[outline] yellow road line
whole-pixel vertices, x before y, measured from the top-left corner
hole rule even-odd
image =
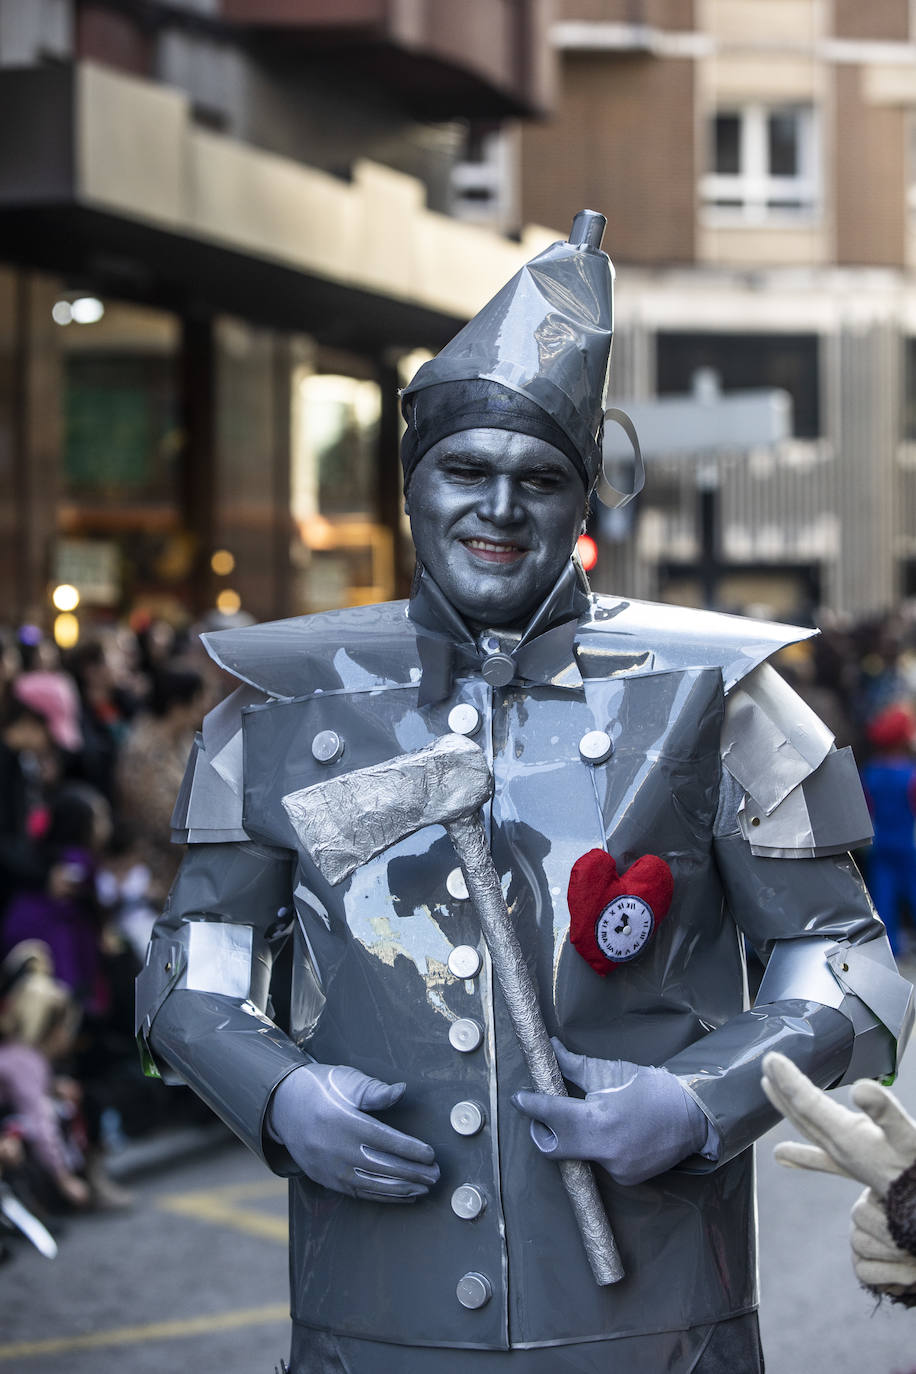
[[[174,1214],[228,1227],[248,1235],[271,1240],[286,1244],[288,1240],[288,1223],[286,1217],[276,1217],[247,1210],[214,1197],[192,1196],[162,1199],[158,1205],[161,1209]]]
[[[287,1323],[289,1319],[288,1304],[273,1304],[260,1307],[180,1320],[165,1321],[143,1325],[124,1327],[82,1335],[0,1345],[0,1361],[119,1345],[139,1344],[161,1340],[170,1340],[263,1324]]]
[[[288,1224],[286,1218],[260,1213],[239,1205],[243,1202],[263,1197],[278,1197],[284,1192],[284,1186],[278,1179],[271,1178],[253,1183],[235,1184],[209,1190],[201,1190],[165,1196],[156,1202],[159,1209],[178,1215],[228,1227],[245,1234],[286,1244],[288,1240]]]

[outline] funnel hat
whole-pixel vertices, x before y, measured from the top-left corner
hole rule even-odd
[[[588,492],[598,476],[601,462],[600,437],[606,395],[613,328],[613,267],[600,245],[607,220],[597,212],[586,210],[576,215],[568,242],[556,242],[526,264],[435,358],[423,365],[401,395],[407,428],[401,448],[406,490],[415,466],[433,445],[454,432],[477,427],[509,429],[551,442],[571,460]]]

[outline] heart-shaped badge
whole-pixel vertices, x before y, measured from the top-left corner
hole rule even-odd
[[[573,864],[568,887],[571,943],[591,967],[603,977],[614,967],[631,961],[643,951],[670,906],[673,894],[673,877],[667,862],[654,855],[642,855],[620,876],[613,858],[605,850],[593,849],[582,856]]]

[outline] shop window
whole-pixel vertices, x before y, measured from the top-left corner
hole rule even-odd
[[[771,106],[755,104],[717,110],[710,123],[709,171],[702,181],[702,198],[706,207],[739,222],[761,223],[780,218],[810,216],[818,207],[816,116],[812,105]]]
[[[905,342],[904,412],[903,419],[903,438],[911,441],[916,440],[916,338],[908,337]]]
[[[350,376],[311,372],[304,367],[294,385],[294,425],[291,494],[292,514],[301,539],[297,599],[299,611],[315,611],[391,599],[394,581],[394,534],[377,520],[377,449],[381,402],[380,389],[376,381]]]
[[[817,438],[820,432],[818,365],[818,340],[817,335],[664,333],[657,336],[657,389],[659,394],[690,393],[696,372],[709,368],[717,374],[723,391],[778,387],[790,393],[793,405],[793,434],[800,438]]]
[[[128,606],[132,599],[147,595],[182,598],[182,587],[190,569],[191,545],[182,527],[181,487],[184,440],[179,373],[180,324],[172,314],[71,290],[62,292],[51,311],[58,327],[62,373],[61,404],[63,423],[58,539],[54,555],[55,579],[79,586],[82,608]]]

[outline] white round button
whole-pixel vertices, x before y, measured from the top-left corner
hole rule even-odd
[[[461,1184],[453,1193],[451,1199],[451,1207],[454,1214],[461,1219],[471,1220],[479,1216],[485,1208],[486,1200],[480,1189],[471,1184]]]
[[[492,1286],[490,1280],[483,1274],[473,1271],[467,1273],[459,1280],[456,1291],[459,1303],[464,1307],[471,1310],[483,1307],[492,1297]]]
[[[336,761],[341,757],[344,751],[344,743],[336,732],[331,730],[326,730],[318,733],[312,741],[311,751],[316,761],[326,764]]]
[[[602,763],[609,757],[613,750],[613,743],[610,737],[605,731],[595,730],[587,733],[580,739],[579,746],[580,755],[585,762],[595,765]]]
[[[484,1112],[478,1104],[472,1101],[460,1101],[453,1106],[450,1113],[450,1124],[456,1133],[463,1136],[472,1136],[478,1133],[483,1127],[485,1120]]]
[[[452,1047],[463,1053],[468,1053],[476,1050],[483,1041],[483,1029],[477,1022],[469,1018],[460,1018],[450,1025],[448,1036]]]
[[[468,900],[469,894],[464,875],[460,867],[457,867],[450,871],[446,879],[446,887],[450,896],[456,900]]]
[[[452,732],[466,736],[471,736],[477,733],[481,725],[481,717],[479,711],[472,705],[468,703],[459,703],[449,712],[448,719],[449,728]]]
[[[461,945],[452,949],[448,957],[448,967],[453,976],[460,979],[469,979],[475,977],[480,971],[482,964],[481,955],[477,949],[469,945]]]

